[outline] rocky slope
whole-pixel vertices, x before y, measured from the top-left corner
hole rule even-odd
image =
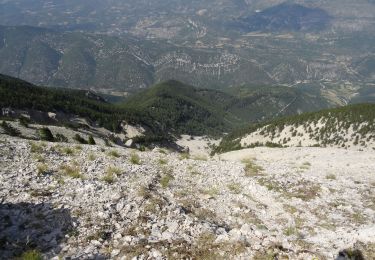
[[[33,142],[0,135],[0,220],[0,254],[7,259],[32,249],[34,254],[42,254],[46,259],[71,258],[92,259],[96,258],[129,259],[136,255],[142,259],[180,259],[187,256],[196,259],[263,259],[278,257],[294,259],[325,258],[332,259],[344,248],[359,249],[370,260],[374,255],[375,198],[373,193],[375,152],[364,152],[317,148],[259,149],[226,154],[216,158],[192,157],[171,153],[158,149],[142,152],[116,147],[112,147]],[[341,254],[348,254],[360,251],[346,251]]]

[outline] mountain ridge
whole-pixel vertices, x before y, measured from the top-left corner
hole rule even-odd
[[[298,4],[285,2],[285,3],[270,7],[258,12],[251,16],[242,18],[240,19],[239,24],[243,30],[250,32],[254,31],[279,32],[302,31],[310,32],[321,31],[327,29],[332,18],[327,12],[319,8],[311,8]]]

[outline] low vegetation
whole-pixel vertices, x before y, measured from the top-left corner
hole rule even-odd
[[[130,156],[130,161],[132,164],[139,165],[141,164],[141,160],[138,154],[134,153],[133,152]]]
[[[88,144],[92,145],[96,145],[96,142],[92,135],[89,135],[88,142]]]
[[[185,153],[181,153],[179,157],[180,159],[181,160],[190,159],[190,154],[186,152]]]
[[[70,165],[64,164],[66,165],[61,165],[61,167],[60,168],[63,174],[74,179],[83,178],[83,176],[80,171],[79,167],[76,165]]]
[[[65,147],[64,147],[58,150],[63,154],[68,155],[74,155],[75,153],[75,149],[72,148],[68,146],[67,146]]]
[[[55,137],[55,141],[58,142],[63,142],[67,143],[69,141],[67,137],[62,134],[58,133],[56,133]]]
[[[227,185],[228,188],[232,193],[237,194],[241,193],[242,191],[242,187],[240,183],[231,183]]]
[[[50,129],[46,127],[39,129],[39,132],[38,130],[40,140],[51,142],[55,141],[55,138],[52,133]]]
[[[115,176],[111,171],[107,171],[105,175],[102,178],[102,180],[109,184],[113,184],[115,181]]]
[[[158,161],[159,165],[166,165],[168,162],[168,160],[166,159],[160,158]]]
[[[254,159],[245,159],[241,162],[245,164],[245,175],[249,177],[252,177],[262,175],[263,168],[255,163]]]
[[[74,141],[75,139],[78,143],[83,144],[88,144],[88,141],[86,140],[78,134],[77,133],[74,137]]]
[[[336,175],[334,174],[328,174],[327,176],[326,174],[326,179],[331,180],[336,180]]]
[[[194,155],[192,159],[194,160],[205,161],[209,160],[207,159],[209,158],[205,155],[196,155],[195,156]]]
[[[122,172],[121,169],[113,166],[111,166],[107,168],[106,173],[112,175],[118,176],[121,175]]]
[[[31,153],[35,153],[38,154],[43,152],[44,145],[40,143],[32,142],[30,142],[30,149]]]
[[[88,158],[90,161],[94,161],[97,157],[94,153],[89,153]]]
[[[23,260],[43,260],[42,254],[39,251],[35,250],[30,250],[25,252],[21,255],[20,259]]]
[[[108,155],[115,158],[119,158],[121,156],[117,150],[110,150],[108,153]]]
[[[160,185],[161,183],[162,188],[165,188],[164,189],[169,187],[170,181],[174,180],[173,171],[171,168],[164,167],[162,170],[162,176],[160,180]]]
[[[49,168],[47,164],[43,163],[41,163],[37,165],[37,169],[38,175],[44,175],[48,173],[49,172]]]

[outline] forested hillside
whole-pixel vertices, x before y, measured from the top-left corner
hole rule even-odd
[[[263,146],[277,147],[290,146],[333,146],[346,148],[353,147],[363,148],[370,147],[375,147],[375,104],[358,104],[348,106],[325,110],[282,118],[267,122],[251,125],[248,127],[237,130],[226,136],[216,150],[218,152],[223,152],[250,147]]]

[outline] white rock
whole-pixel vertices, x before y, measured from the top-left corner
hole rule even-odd
[[[98,247],[100,247],[102,244],[97,240],[91,240],[91,242],[90,243],[95,246]]]
[[[167,224],[168,228],[168,231],[172,233],[175,233],[179,227],[179,224],[176,222],[171,222]]]
[[[120,240],[122,237],[123,236],[119,233],[118,233],[114,235],[114,239],[116,240]]]
[[[111,256],[114,257],[118,255],[119,255],[120,251],[119,249],[114,249],[113,251],[112,249]]]

